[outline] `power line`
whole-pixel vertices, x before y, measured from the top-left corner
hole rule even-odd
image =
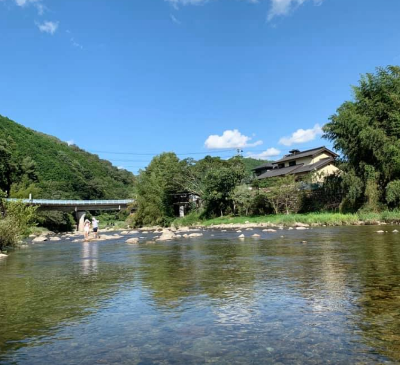
[[[113,154],[120,155],[124,155],[145,156],[155,156],[160,154],[163,152],[155,153],[138,153],[134,152],[106,151],[90,151],[93,153]],[[224,149],[222,150],[218,150],[199,152],[178,153],[174,153],[178,156],[195,155],[201,155],[218,154],[222,153],[233,152],[237,150],[238,149]]]

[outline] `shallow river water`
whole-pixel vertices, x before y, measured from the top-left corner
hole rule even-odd
[[[400,363],[400,234],[391,233],[395,227],[384,226],[385,234],[375,233],[383,227],[318,228],[302,231],[283,229],[271,234],[260,230],[244,231],[248,238],[239,241],[237,232],[205,231],[203,237],[151,244],[128,245],[124,242],[128,237],[94,243],[74,243],[69,240],[37,244],[16,251],[0,261],[0,364],[209,364],[341,364]],[[258,239],[250,238],[255,232],[262,236]]]

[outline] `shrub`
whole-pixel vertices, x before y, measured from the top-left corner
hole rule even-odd
[[[20,234],[19,230],[13,219],[9,218],[2,218],[4,219],[0,219],[0,251],[7,247],[11,247],[16,245],[18,241]]]
[[[391,182],[386,186],[386,201],[392,206],[398,206],[400,202],[400,180],[395,180]]]
[[[17,245],[19,239],[29,233],[29,227],[33,225],[35,221],[35,215],[36,207],[27,206],[20,202],[5,202],[0,198],[0,251],[6,247],[11,247]]]

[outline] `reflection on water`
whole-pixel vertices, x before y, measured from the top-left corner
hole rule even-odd
[[[83,243],[82,244],[82,254],[81,252],[82,260],[82,272],[84,275],[93,274],[97,273],[98,265],[98,247],[97,243],[91,243],[85,242]]]
[[[400,234],[376,235],[376,227],[347,227],[342,228],[323,228],[300,232],[286,231],[266,234],[259,232],[263,237],[258,240],[249,239],[238,241],[236,232],[205,232],[204,237],[195,240],[132,246],[120,241],[107,241],[99,243],[50,243],[15,252],[0,264],[0,364],[93,364],[97,363],[118,364],[248,364],[393,363],[400,363]]]

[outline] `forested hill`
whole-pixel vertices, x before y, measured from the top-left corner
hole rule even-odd
[[[133,191],[134,175],[130,172],[116,168],[111,163],[85,151],[74,145],[70,146],[56,138],[27,128],[7,118],[0,115],[0,189],[8,192],[10,197],[27,198],[31,192],[34,198],[71,199],[121,199],[130,197]]]
[[[248,174],[252,174],[253,169],[266,163],[271,162],[272,161],[266,160],[260,160],[248,157],[247,158],[243,158],[243,160],[242,160],[245,166],[246,170]]]

